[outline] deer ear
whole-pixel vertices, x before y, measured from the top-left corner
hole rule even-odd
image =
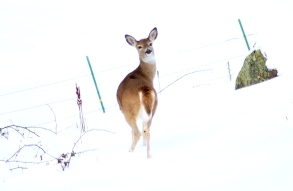
[[[125,38],[128,43],[132,46],[135,46],[137,42],[135,38],[129,35],[125,35]]]
[[[148,39],[153,42],[155,40],[156,40],[158,33],[156,26],[154,29],[153,28],[149,35]]]

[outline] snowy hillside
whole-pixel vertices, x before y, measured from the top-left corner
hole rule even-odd
[[[63,1],[48,3],[11,1],[7,4],[0,0],[0,14],[4,15],[0,21],[8,28],[0,30],[0,84],[0,128],[13,124],[29,127],[34,126],[47,128],[53,131],[57,130],[58,134],[37,130],[40,137],[36,137],[31,133],[23,139],[18,133],[10,131],[7,139],[1,135],[0,142],[0,191],[68,190],[74,191],[85,190],[144,190],[163,191],[176,190],[228,191],[293,190],[293,76],[291,58],[292,30],[289,26],[293,4],[289,1],[270,1],[265,4],[261,1],[235,3],[228,1],[222,5],[212,1],[200,4],[172,1],[167,9],[163,3],[149,2],[150,16],[141,23],[139,18],[132,20],[133,15],[140,15],[140,10],[133,8],[145,5],[140,2],[125,1],[124,3],[113,1],[84,2],[74,1],[70,3]],[[125,42],[124,34],[130,34],[138,39],[144,38],[153,27],[158,27],[158,39],[154,44],[159,74],[154,81],[157,91],[164,90],[159,94],[159,105],[151,127],[151,146],[152,158],[147,160],[146,149],[140,140],[133,154],[128,152],[131,141],[130,129],[119,110],[116,100],[116,89],[123,77],[137,66],[137,52]],[[261,48],[268,56],[268,68],[278,68],[279,76],[269,81],[235,91],[235,80],[245,58],[255,48]],[[100,129],[85,134],[75,147],[76,156],[71,159],[70,166],[63,171],[58,162],[35,147],[22,150],[17,157],[18,160],[36,162],[51,160],[45,163],[5,163],[21,146],[29,144],[38,144],[54,157],[71,151],[80,136],[78,109],[76,102],[75,84],[80,85],[87,130]],[[102,112],[85,57],[87,54],[90,58],[106,110]],[[248,51],[237,21],[238,17],[242,19],[252,50]],[[232,78],[230,82],[227,66],[228,61],[231,71]],[[261,10],[257,18],[249,13]],[[160,12],[165,8],[165,16]],[[176,9],[181,14],[173,14]]]

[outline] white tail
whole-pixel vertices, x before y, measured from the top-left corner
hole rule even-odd
[[[137,122],[141,120],[143,125],[143,137],[146,143],[147,147],[147,157],[150,158],[150,128],[152,120],[156,110],[157,104],[157,94],[153,86],[153,80],[155,76],[156,70],[156,63],[154,51],[152,44],[157,37],[158,33],[155,27],[149,34],[148,38],[142,39],[138,41],[133,37],[129,35],[125,35],[126,40],[129,44],[137,49],[139,55],[140,63],[138,67],[133,71],[126,76],[120,84],[117,91],[117,99],[120,109],[123,113],[126,120],[132,129],[132,144],[129,152],[133,152],[137,143],[141,136],[141,134],[138,128]]]

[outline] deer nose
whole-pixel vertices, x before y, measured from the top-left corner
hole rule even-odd
[[[152,50],[148,49],[146,50],[146,54],[151,54]]]

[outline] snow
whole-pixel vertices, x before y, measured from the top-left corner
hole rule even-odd
[[[148,1],[147,6],[139,1],[96,1],[73,1],[69,3],[62,1],[41,2],[35,1],[0,1],[0,21],[7,27],[0,30],[0,64],[1,87],[0,94],[0,128],[12,124],[24,126],[39,126],[59,131],[57,135],[39,130],[40,138],[31,135],[24,139],[11,131],[8,139],[0,138],[0,160],[10,158],[22,144],[41,144],[44,149],[54,157],[66,152],[70,152],[80,135],[78,108],[76,102],[75,85],[80,85],[87,130],[98,129],[107,131],[92,131],[85,134],[73,151],[78,152],[95,149],[72,157],[69,168],[62,170],[56,159],[46,164],[20,164],[28,169],[8,170],[17,167],[17,164],[0,161],[0,190],[8,191],[61,190],[128,190],[201,190],[205,191],[250,190],[293,190],[293,93],[292,84],[293,80],[291,58],[292,30],[288,24],[292,16],[292,1],[245,1],[237,3],[226,1],[222,5],[214,1],[198,4],[181,1],[171,1],[167,8],[164,3]],[[157,91],[180,79],[159,94],[159,104],[151,128],[151,159],[146,158],[146,147],[142,146],[142,138],[138,143],[133,153],[128,152],[131,141],[131,132],[116,102],[116,88],[125,75],[137,66],[137,56],[135,50],[126,43],[124,35],[128,34],[138,39],[146,37],[154,26],[158,28],[158,37],[154,44],[158,69],[160,76],[154,80]],[[238,73],[248,52],[243,38],[225,41],[229,39],[242,36],[237,18],[241,19],[246,34],[258,34],[247,37],[251,47],[254,43],[268,55],[268,68],[278,68],[279,76],[271,80],[235,91],[235,81]],[[86,60],[87,55],[89,56],[107,113],[102,113]],[[39,162],[42,151],[28,147],[20,153],[18,159]],[[143,5],[150,9],[147,13],[135,8]],[[227,65],[229,60],[233,80],[229,79]],[[43,160],[53,159],[44,154]],[[174,10],[181,12],[174,15]],[[163,17],[161,10],[165,11]]]

